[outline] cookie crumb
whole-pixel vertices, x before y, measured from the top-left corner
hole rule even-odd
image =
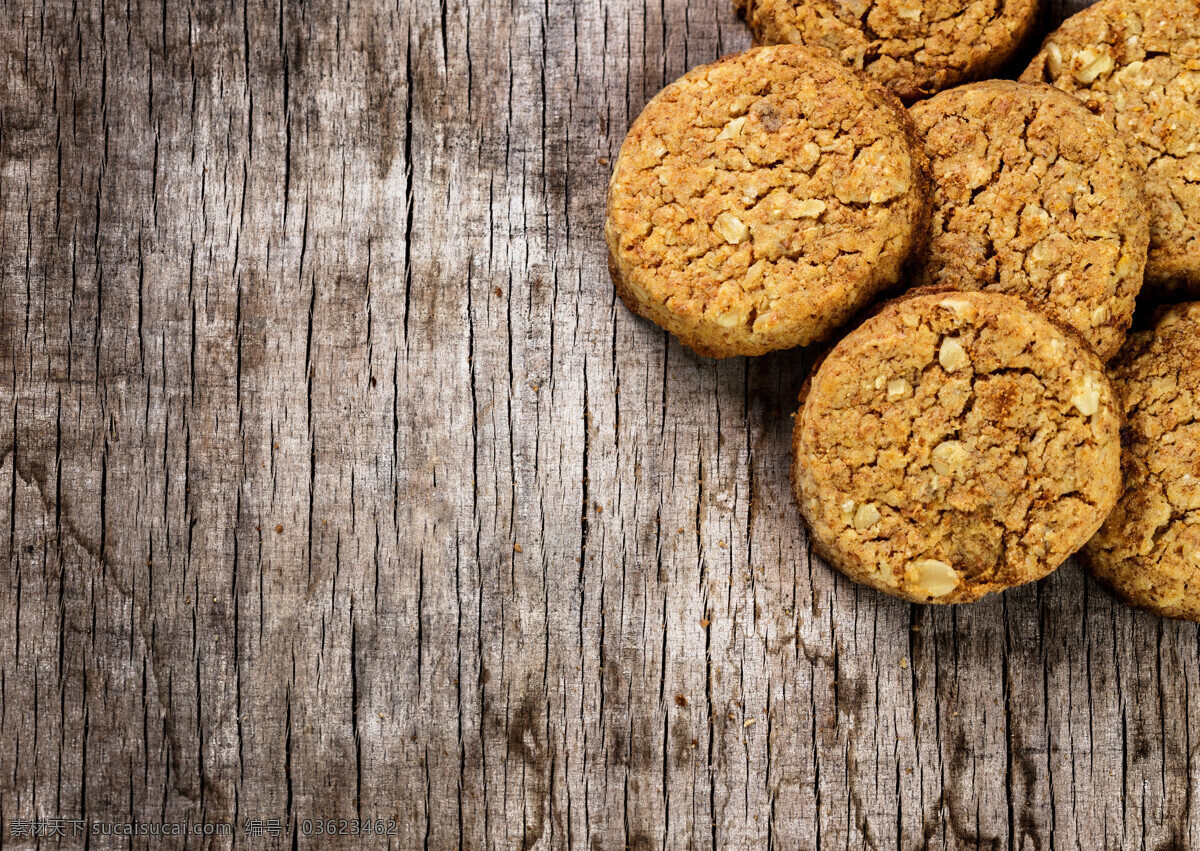
[[[954,338],[946,338],[941,345],[938,356],[939,362],[946,371],[951,373],[967,363],[968,359],[965,351],[959,341]]]

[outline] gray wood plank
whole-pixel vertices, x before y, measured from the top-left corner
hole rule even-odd
[[[171,838],[166,847],[623,848],[1193,847],[1199,844],[1190,696],[1200,690],[1197,628],[1125,609],[1070,563],[1047,580],[968,608],[913,607],[853,586],[811,555],[786,482],[790,419],[811,352],[716,363],[695,357],[620,305],[608,280],[601,234],[606,178],[626,128],[650,96],[689,68],[750,44],[728,0],[344,3],[41,0],[0,10],[0,798],[5,846],[13,819],[229,823],[231,836]],[[394,820],[394,836],[332,839],[304,832],[326,818]],[[246,819],[280,819],[281,837],[245,837]],[[1043,33],[1075,5],[1054,0],[1044,11]],[[93,847],[145,847],[146,841],[95,837]]]

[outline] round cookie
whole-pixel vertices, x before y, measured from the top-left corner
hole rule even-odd
[[[1083,561],[1098,579],[1109,586],[1126,602],[1168,616],[1200,621],[1200,425],[1195,414],[1200,408],[1200,303],[1174,306],[1161,312],[1151,330],[1131,334],[1127,345],[1110,366],[1110,376],[1123,396],[1128,424],[1125,455],[1126,491],[1098,533],[1082,550]]]
[[[844,63],[866,72],[908,103],[968,80],[989,76],[1012,57],[1036,20],[1039,0],[858,0],[734,0],[734,5],[745,18],[758,43],[797,43],[820,49]]]
[[[1104,0],[1066,20],[1048,39],[1020,79],[1049,82],[1083,100],[1110,119],[1127,140],[1133,164],[1144,170],[1151,234],[1146,283],[1165,290],[1178,289],[1200,294],[1200,0]]]
[[[1121,489],[1119,401],[1091,347],[1012,296],[983,292],[957,292],[928,288],[886,305],[836,345],[812,376],[793,430],[792,485],[815,551],[853,580],[914,602],[959,603],[1046,576],[1092,536],[1117,499]]]
[[[714,357],[760,354],[824,339],[881,290],[897,281],[906,258],[919,248],[927,229],[929,198],[927,164],[908,113],[888,91],[827,58],[795,45],[757,48],[693,70],[654,97],[633,124],[623,144],[609,185],[606,232],[610,268],[618,292],[630,309],[665,328],[698,353]]]
[[[917,276],[921,283],[965,290],[981,289],[1014,295],[1078,331],[1105,361],[1117,354],[1131,321],[1144,270],[1149,234],[1141,173],[1129,163],[1127,149],[1110,124],[1068,94],[1048,86],[993,80],[952,88],[914,106],[910,112],[924,140],[935,187],[928,254]]]

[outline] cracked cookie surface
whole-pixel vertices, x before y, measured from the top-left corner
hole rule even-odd
[[[793,45],[757,48],[692,70],[651,99],[624,140],[609,186],[605,235],[616,289],[631,310],[665,327],[698,353],[715,357],[759,354],[823,339],[884,288],[898,280],[903,263],[919,246],[928,227],[929,192],[927,165],[908,113],[887,90],[822,56]]]
[[[1119,402],[1099,360],[1086,344],[1010,295],[930,289],[890,303],[837,344],[814,373],[793,430],[792,484],[816,551],[853,580],[915,602],[959,603],[1046,576],[1090,538],[1114,504],[1121,490]]]
[[[1083,548],[1082,559],[1095,575],[1129,603],[1167,616],[1200,620],[1200,417],[1200,302],[1167,308],[1159,314],[1152,330],[1132,333],[1126,346],[1110,366],[1110,376],[1124,398],[1127,431],[1125,493],[1096,536]]]
[[[765,44],[796,43],[819,49],[850,66],[864,71],[909,102],[969,80],[988,76],[1011,58],[1035,21],[1038,0],[815,0],[734,0],[734,5],[745,18],[757,41]]]
[[[1128,143],[1133,163],[1144,170],[1151,234],[1146,283],[1157,288],[1200,293],[1200,2],[1196,0],[1104,0],[1073,16],[1048,38],[1020,79],[1048,82],[1091,104],[1113,122]]]
[[[1130,164],[1126,147],[1111,125],[1068,94],[1042,84],[988,81],[950,90],[915,105],[910,112],[924,140],[935,188],[928,253],[918,275],[920,283],[1006,293],[1020,298],[1079,332],[1105,361],[1117,354],[1133,316],[1136,296],[1142,284],[1149,233],[1141,174]]]

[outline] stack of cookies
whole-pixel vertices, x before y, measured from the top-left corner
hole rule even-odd
[[[1200,303],[1161,307],[1148,328],[1129,334],[1140,294],[1158,299],[1200,294],[1200,0],[1105,0],[1075,16],[1049,37],[1019,80],[983,80],[1007,63],[1033,28],[1035,0],[838,0],[734,0],[761,46],[690,71],[647,104],[624,141],[609,187],[606,232],[612,276],[624,303],[706,357],[752,355],[839,338],[806,381],[793,433],[792,486],[816,551],[853,580],[914,602],[959,603],[1043,577],[1078,550],[1096,576],[1129,602],[1171,616],[1200,620]]]

